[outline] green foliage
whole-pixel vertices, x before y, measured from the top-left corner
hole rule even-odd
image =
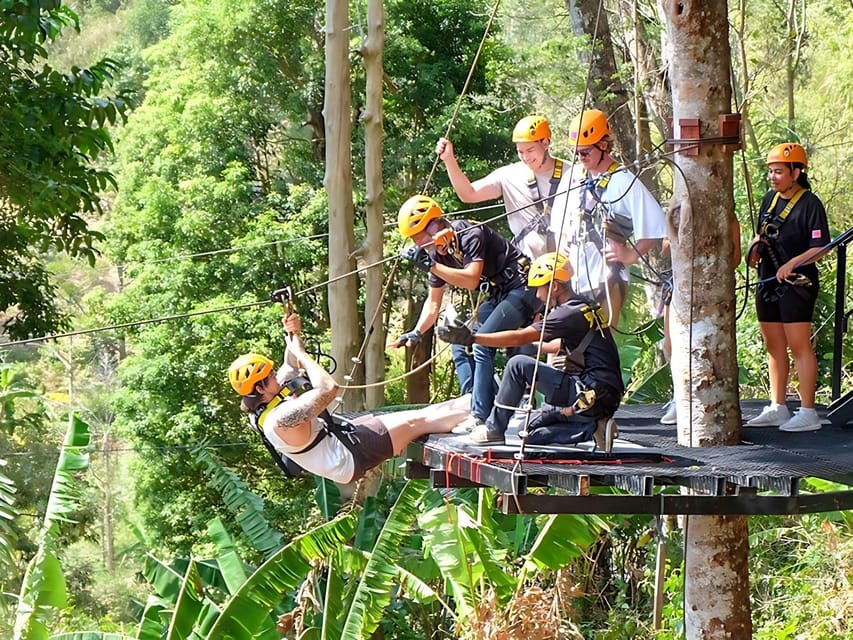
[[[7,569],[14,565],[14,557],[16,537],[10,523],[18,513],[14,505],[14,497],[16,490],[14,482],[0,472],[0,569]],[[0,460],[0,468],[6,465],[6,460]]]
[[[196,451],[196,459],[206,467],[212,487],[221,493],[227,509],[231,512],[242,529],[245,537],[253,547],[268,557],[282,545],[282,535],[271,528],[264,513],[263,500],[249,490],[249,486],[228,469],[223,468],[210,452],[202,448]]]
[[[55,287],[49,280],[42,255],[50,249],[86,258],[93,264],[96,255],[95,242],[104,237],[90,227],[83,215],[102,213],[101,193],[116,186],[112,173],[94,164],[104,153],[113,151],[108,127],[124,121],[129,108],[127,96],[104,94],[119,69],[115,61],[105,58],[84,69],[74,66],[64,72],[51,66],[46,48],[66,27],[79,28],[76,14],[60,2],[6,2],[0,12],[0,118],[4,123],[0,136],[0,202],[9,214],[3,217],[0,249],[0,309],[8,314],[3,323],[11,336],[20,338],[61,328],[64,321],[55,304]]]
[[[25,640],[43,638],[47,635],[47,620],[52,610],[66,606],[66,588],[58,553],[58,539],[61,525],[70,521],[70,516],[79,506],[80,488],[77,475],[88,468],[88,456],[84,453],[89,443],[89,426],[74,415],[69,421],[64,443],[60,453],[48,502],[37,540],[38,548],[26,571],[18,600],[18,611],[14,633],[15,640]]]

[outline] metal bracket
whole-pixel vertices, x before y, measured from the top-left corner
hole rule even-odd
[[[718,136],[705,138],[701,138],[701,121],[697,118],[678,118],[678,138],[667,138],[666,147],[668,152],[676,151],[685,156],[698,156],[700,145],[719,144],[723,152],[732,152],[741,148],[742,143],[741,136],[741,116],[740,113],[720,114],[718,120]],[[673,131],[673,123],[670,119],[668,123],[670,131]]]

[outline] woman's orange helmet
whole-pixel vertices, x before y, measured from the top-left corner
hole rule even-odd
[[[807,169],[807,155],[804,147],[797,143],[791,142],[786,142],[776,146],[769,152],[766,160],[766,164],[777,163],[784,163],[788,164],[795,163],[802,164],[803,170]]]

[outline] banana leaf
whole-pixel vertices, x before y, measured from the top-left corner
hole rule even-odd
[[[264,513],[264,501],[250,490],[249,486],[232,471],[221,465],[216,457],[203,447],[195,452],[196,460],[203,465],[210,479],[210,485],[221,493],[226,507],[235,517],[235,519],[243,531],[249,544],[268,558],[282,547],[282,534],[271,527]]]
[[[398,582],[399,571],[396,560],[399,555],[402,544],[418,514],[419,499],[427,485],[422,481],[409,481],[404,487],[391,510],[371,552],[370,558],[359,581],[352,603],[349,608],[340,638],[344,640],[358,640],[370,638],[380,623],[386,606],[390,603],[394,588]]]
[[[274,624],[269,613],[276,608],[287,593],[296,590],[308,574],[314,562],[326,559],[339,547],[352,537],[355,529],[357,514],[350,513],[318,527],[300,536],[277,552],[256,570],[242,586],[225,603],[217,619],[207,632],[206,639],[211,640],[251,640]]]
[[[49,636],[48,624],[54,609],[66,606],[65,581],[58,555],[58,540],[61,523],[72,522],[70,515],[80,508],[82,489],[76,476],[88,468],[88,455],[84,449],[90,444],[89,426],[75,415],[71,415],[57,465],[43,521],[36,539],[38,548],[25,573],[20,592],[13,636],[14,640],[47,640]]]
[[[528,563],[539,569],[559,569],[582,555],[583,551],[593,544],[601,531],[607,528],[607,524],[600,518],[596,516],[584,516],[569,514],[554,514],[546,517],[546,522],[543,526],[526,559]]]

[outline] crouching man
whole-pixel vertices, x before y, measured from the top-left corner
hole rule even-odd
[[[542,338],[544,350],[556,350],[566,356],[566,369],[557,369],[524,355],[513,356],[508,363],[499,387],[494,408],[485,424],[471,432],[470,441],[483,444],[504,442],[508,422],[535,379],[535,390],[543,394],[547,403],[529,423],[528,443],[542,442],[548,430],[551,442],[578,442],[594,438],[597,446],[609,452],[616,433],[616,427],[612,417],[620,403],[624,390],[617,348],[600,307],[590,300],[573,292],[570,283],[574,271],[567,257],[557,253],[541,255],[532,263],[528,276],[528,285],[536,290],[537,297],[550,306],[543,320],[524,328],[492,333],[471,333],[467,327],[442,326],[437,329],[438,337],[447,342],[466,345],[477,344],[492,347],[511,347],[537,342]]]

